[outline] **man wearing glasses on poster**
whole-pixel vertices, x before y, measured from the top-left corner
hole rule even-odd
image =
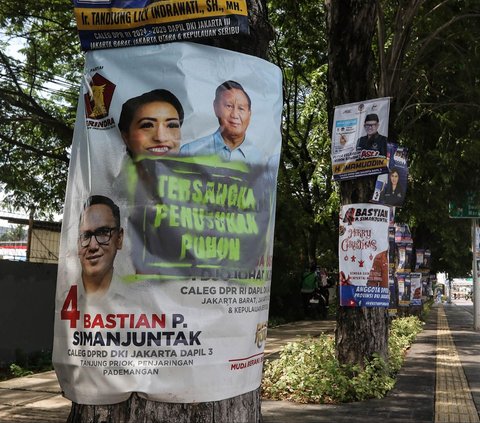
[[[114,271],[113,264],[118,250],[122,249],[123,239],[123,230],[120,226],[120,213],[119,208],[110,198],[99,195],[95,195],[88,198],[84,205],[79,224],[78,253],[82,270],[82,280],[85,294],[90,297],[103,297],[109,290]]]
[[[384,136],[378,133],[379,121],[378,115],[373,113],[366,115],[364,125],[366,135],[358,139],[356,147],[356,151],[365,150],[378,151],[379,155],[385,157],[387,156],[387,137]]]

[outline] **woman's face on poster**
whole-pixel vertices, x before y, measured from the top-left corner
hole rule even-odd
[[[399,174],[397,172],[393,172],[390,174],[390,178],[392,185],[397,185],[399,180]]]
[[[133,156],[144,155],[152,155],[161,156],[179,152],[181,139],[181,125],[178,113],[174,106],[168,102],[158,101],[145,104],[138,108],[134,115],[127,134],[121,134],[124,140]]]

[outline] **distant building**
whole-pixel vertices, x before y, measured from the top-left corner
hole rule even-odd
[[[452,281],[452,298],[470,298],[472,294],[473,290],[473,278],[454,278]]]
[[[27,260],[31,262],[48,263],[58,263],[61,226],[61,222],[50,222],[11,217],[0,216],[0,219],[6,220],[12,224],[23,225],[28,227],[28,239],[25,241],[8,241],[0,243],[0,258],[12,260]]]

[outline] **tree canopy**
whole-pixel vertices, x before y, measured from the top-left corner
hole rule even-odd
[[[304,239],[303,250],[312,249],[301,257],[318,258],[335,255],[336,237],[337,185],[330,183],[329,155],[330,129],[334,106],[347,102],[385,96],[393,98],[389,132],[392,140],[409,149],[410,173],[406,205],[397,211],[396,221],[408,223],[413,233],[416,247],[432,249],[433,271],[447,271],[451,276],[467,274],[471,269],[470,236],[470,221],[449,219],[448,205],[451,200],[462,201],[466,192],[478,192],[479,175],[478,158],[480,151],[478,124],[478,77],[475,70],[478,64],[478,37],[479,7],[473,2],[403,0],[399,2],[386,1],[362,1],[369,13],[369,22],[359,14],[352,25],[337,25],[335,33],[324,26],[325,11],[335,2],[308,1],[299,5],[292,2],[270,2],[273,23],[278,35],[270,57],[284,70],[285,114],[282,176],[290,181],[291,194],[281,185],[277,213],[284,213],[280,206],[284,195],[290,204],[295,201],[299,225],[297,232]],[[373,41],[356,44],[369,49],[369,62],[364,64],[369,77],[361,81],[353,70],[360,51],[345,48],[352,33],[358,38],[360,28],[366,25],[375,30]],[[342,58],[344,64],[327,82],[325,66],[328,60]],[[360,3],[353,7],[351,1],[335,5],[345,9],[336,19],[360,13]],[[323,216],[331,224],[322,226],[323,235],[312,243],[307,242],[317,231]],[[320,179],[312,169],[320,170]],[[310,198],[315,207],[307,207]],[[334,239],[331,245],[324,239]],[[327,40],[332,47],[327,51]]]
[[[0,29],[2,48],[0,54],[0,143],[1,153],[0,181],[6,194],[4,206],[27,209],[33,207],[38,214],[58,213],[62,206],[66,184],[70,146],[72,141],[79,82],[84,57],[80,54],[72,6],[68,1],[29,1],[20,3],[9,0],[0,4]]]

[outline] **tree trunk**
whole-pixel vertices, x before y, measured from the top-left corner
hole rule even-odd
[[[375,30],[376,12],[376,0],[326,0],[327,14],[328,54],[329,67],[328,76],[328,91],[330,105],[329,110],[333,111],[333,106],[365,100],[372,90],[374,83],[371,77],[371,71],[374,60],[372,53],[372,41]],[[330,117],[330,123],[333,117],[333,112]]]
[[[261,415],[260,387],[255,390],[235,397],[223,400],[203,403],[166,403],[151,401],[141,398],[135,392],[127,401],[112,405],[90,406],[73,403],[67,423],[88,423],[92,422],[111,423],[207,423],[261,423]],[[250,31],[250,35],[231,37],[223,37],[212,39],[202,40],[202,44],[210,45],[263,58],[267,57],[268,44],[273,37],[273,31],[268,21],[266,0],[247,0]]]
[[[375,98],[374,83],[371,70],[374,59],[372,53],[372,41],[376,26],[376,0],[327,0],[327,22],[329,46],[329,100],[330,104],[329,127],[333,122],[333,106]],[[388,355],[388,309],[378,307],[370,308],[361,307],[349,308],[339,306],[337,316],[336,343],[337,356],[341,363],[355,363],[363,366],[365,361],[375,353],[386,359]],[[346,204],[368,202],[372,196],[376,177],[363,177],[341,183],[341,203]]]
[[[89,423],[93,422],[124,423],[206,423],[214,422],[223,423],[230,423],[261,422],[260,405],[260,389],[228,399],[212,402],[188,404],[176,403],[162,403],[148,400],[141,398],[135,393],[126,401],[118,404],[93,406],[73,404],[67,423]]]
[[[388,358],[388,308],[372,307],[373,308],[362,307],[339,307],[337,315],[336,343],[337,349],[337,358],[342,363],[356,363],[363,366],[365,358],[371,358],[373,353],[376,353],[386,361]]]

